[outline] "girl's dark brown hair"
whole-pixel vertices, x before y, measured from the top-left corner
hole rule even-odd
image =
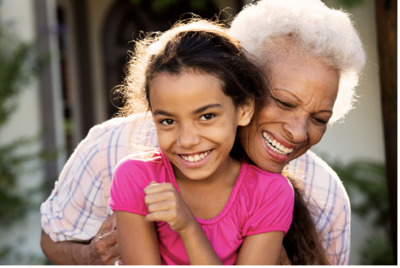
[[[266,90],[264,88],[265,83],[262,77],[262,73],[248,60],[238,42],[222,32],[210,30],[186,30],[178,33],[169,40],[161,51],[157,54],[152,56],[146,70],[146,80],[145,85],[146,99],[151,107],[149,96],[151,82],[156,75],[162,73],[166,73],[174,75],[179,75],[183,72],[190,71],[195,71],[215,76],[220,80],[223,91],[227,96],[231,97],[236,107],[252,100],[260,102],[265,99]]]
[[[297,265],[329,265],[322,243],[321,238],[316,227],[311,211],[311,208],[307,206],[304,197],[303,185],[289,175],[285,174],[291,183],[294,189],[295,199],[293,215],[293,219],[289,230],[283,240],[283,245],[292,264]]]
[[[117,90],[125,96],[125,105],[122,109],[120,115],[126,115],[132,113],[133,109],[139,105],[137,100],[141,100],[148,104],[141,107],[142,112],[144,106],[150,107],[151,103],[149,99],[150,83],[157,74],[164,73],[178,75],[186,71],[193,71],[213,75],[219,79],[224,93],[231,98],[236,106],[244,104],[251,100],[255,101],[256,109],[262,106],[268,93],[263,73],[248,59],[244,50],[237,40],[228,35],[225,28],[218,23],[197,18],[179,23],[163,34],[153,34],[136,43],[135,51],[128,65],[128,72],[124,84]]]

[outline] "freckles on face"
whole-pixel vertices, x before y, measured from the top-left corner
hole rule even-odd
[[[326,130],[327,123],[332,115],[333,106],[337,96],[339,76],[335,70],[321,61],[292,51],[289,55],[277,54],[272,68],[269,68],[267,74],[271,96],[264,106],[253,119],[250,125],[240,129],[240,140],[248,156],[256,165],[265,170],[273,172],[280,172],[288,162],[302,155],[314,145],[320,141]]]

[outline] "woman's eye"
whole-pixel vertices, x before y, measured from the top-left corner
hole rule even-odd
[[[328,120],[326,120],[316,117],[314,117],[314,120],[318,123],[316,124],[322,125],[326,125],[328,122]]]
[[[294,108],[295,106],[289,103],[276,98],[273,98],[278,104],[284,108]]]
[[[163,119],[165,120],[161,120],[160,123],[161,124],[167,126],[171,125],[175,123],[175,121],[171,119]]]
[[[200,119],[203,120],[210,120],[214,118],[216,116],[214,114],[208,113],[210,114],[206,114],[202,115]]]

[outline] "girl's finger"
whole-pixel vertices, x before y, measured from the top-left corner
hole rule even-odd
[[[176,192],[172,190],[165,190],[163,191],[146,194],[145,198],[144,200],[146,205],[148,206],[151,204],[164,201],[177,199],[176,198]]]
[[[169,222],[172,218],[173,213],[170,211],[158,211],[150,213],[145,216],[146,221],[164,221],[169,223]]]
[[[168,201],[163,201],[149,204],[147,207],[148,207],[148,212],[150,213],[160,211],[165,211],[170,210],[176,208],[176,202],[173,200],[166,200]]]
[[[155,193],[158,192],[170,189],[175,189],[175,188],[172,184],[168,183],[157,183],[153,181],[144,189],[145,194]]]

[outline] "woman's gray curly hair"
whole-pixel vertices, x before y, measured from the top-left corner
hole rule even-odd
[[[228,33],[239,41],[246,50],[259,67],[267,68],[273,64],[273,58],[274,50],[278,49],[284,39],[291,46],[298,48],[305,54],[321,60],[337,70],[340,75],[340,81],[338,94],[330,121],[332,123],[344,118],[347,113],[352,109],[356,96],[354,88],[357,86],[361,72],[364,67],[366,58],[362,43],[349,15],[345,11],[332,9],[328,7],[319,0],[262,0],[246,6],[234,19]]]

